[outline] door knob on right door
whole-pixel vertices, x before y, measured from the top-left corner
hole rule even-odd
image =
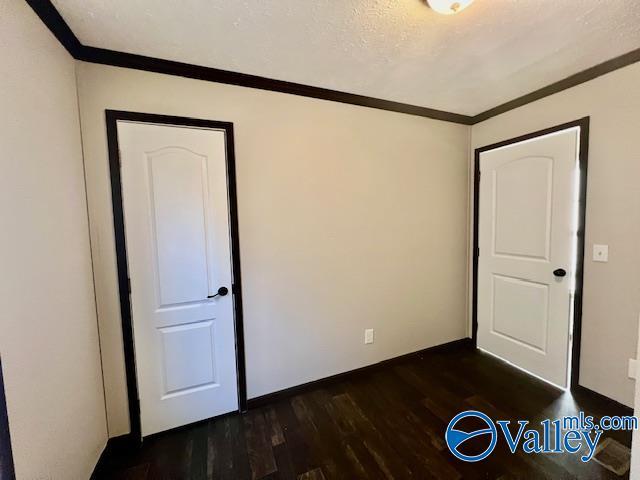
[[[553,271],[554,276],[559,277],[565,277],[567,273],[565,269],[560,268]]]
[[[224,287],[220,287],[217,292],[217,293],[213,295],[209,295],[207,298],[212,299],[210,298],[214,298],[218,296],[225,296],[227,295],[229,291],[228,288]]]

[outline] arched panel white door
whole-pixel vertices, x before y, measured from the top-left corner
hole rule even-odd
[[[577,183],[579,128],[567,130],[480,153],[478,291],[477,315],[478,321],[477,346],[559,386],[566,387],[569,352],[571,307],[576,239]]]
[[[220,287],[232,288],[231,254],[226,163],[225,131],[118,121],[118,132],[127,251],[131,284],[131,302],[137,375],[140,400],[142,434],[147,435],[236,410],[238,406],[233,300],[231,294],[213,297]]]

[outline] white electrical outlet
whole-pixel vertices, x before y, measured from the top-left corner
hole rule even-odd
[[[364,343],[366,344],[370,344],[374,343],[374,329],[365,329],[365,336]]]
[[[608,245],[604,245],[594,244],[593,247],[593,261],[598,262],[608,262]]]
[[[632,379],[636,379],[636,371],[637,363],[636,359],[629,359],[628,368],[628,377]]]

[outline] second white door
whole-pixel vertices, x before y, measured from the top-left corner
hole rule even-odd
[[[238,410],[237,380],[232,282],[225,131],[118,121],[118,132],[126,238],[131,287],[131,302],[137,375],[140,400],[142,435],[148,435],[232,411]],[[221,287],[228,289],[228,295],[215,295]]]
[[[576,236],[577,182],[579,128],[567,130],[480,153],[479,217],[478,222],[479,251],[477,286],[478,290],[477,313],[478,322],[477,343],[479,347],[553,383],[563,387],[567,386],[572,289]]]

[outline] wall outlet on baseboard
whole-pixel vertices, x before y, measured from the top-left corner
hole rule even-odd
[[[637,360],[635,359],[629,359],[628,366],[628,377],[632,379],[636,379],[636,374]]]
[[[365,329],[365,334],[364,343],[366,344],[370,344],[374,343],[374,329]]]

